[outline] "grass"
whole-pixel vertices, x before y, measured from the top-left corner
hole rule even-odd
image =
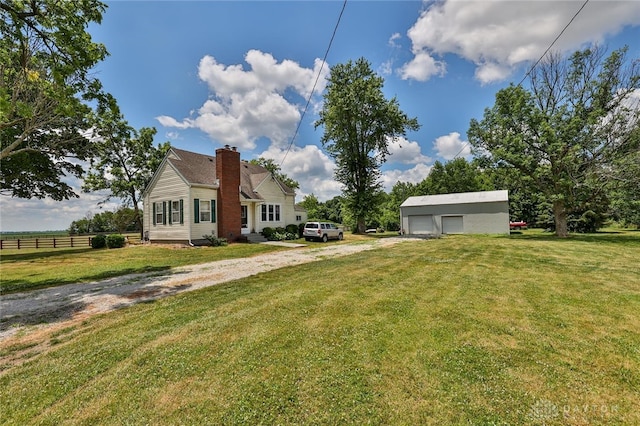
[[[640,390],[640,233],[577,237],[561,240],[525,233],[510,238],[459,236],[438,240],[405,242],[390,248],[289,268],[103,315],[56,332],[27,334],[0,344],[5,369],[0,375],[1,424],[500,424],[580,425],[585,424],[640,424],[637,395]]]
[[[133,273],[161,271],[179,266],[209,262],[224,259],[246,257],[284,248],[264,245],[233,244],[226,247],[176,248],[165,246],[132,245],[121,249],[96,249],[86,248],[3,250],[0,254],[0,269],[1,273],[0,294],[29,290],[72,283],[87,282]]]
[[[233,244],[223,247],[178,248],[167,246],[133,244],[125,248],[109,250],[105,249],[77,248],[1,250],[0,255],[0,294],[5,294],[73,283],[88,282],[127,274],[165,271],[173,267],[210,262],[220,260],[247,257],[267,252],[287,249],[279,246],[248,244]],[[333,241],[328,244],[341,244],[369,241],[374,237],[348,234],[344,241]],[[316,245],[324,243],[308,242],[301,239],[292,242]]]

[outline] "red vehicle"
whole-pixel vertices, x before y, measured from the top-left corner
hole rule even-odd
[[[510,230],[517,230],[526,229],[527,227],[527,223],[524,221],[510,221]]]

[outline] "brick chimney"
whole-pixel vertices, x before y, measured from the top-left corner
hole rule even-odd
[[[236,241],[241,235],[241,209],[239,189],[240,185],[240,154],[235,147],[230,148],[228,144],[224,148],[216,149],[216,177],[219,181],[219,187],[217,191],[218,227],[218,237],[225,238],[229,241]]]

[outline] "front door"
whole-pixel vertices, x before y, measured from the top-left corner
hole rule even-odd
[[[244,234],[249,234],[250,232],[248,225],[248,206],[244,205],[241,205],[241,233]]]

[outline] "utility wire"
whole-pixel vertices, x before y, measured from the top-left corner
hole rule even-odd
[[[531,73],[535,68],[542,60],[551,49],[557,41],[563,34],[585,7],[590,0],[585,0],[581,7],[578,10],[571,19],[551,43],[544,52],[531,67],[524,76],[518,84],[520,87],[524,81]],[[469,142],[465,142],[462,147],[458,152],[453,158],[454,159],[458,157],[463,151],[468,143]]]
[[[556,42],[563,34],[585,7],[590,0],[585,0],[583,4],[554,40],[540,57],[528,71],[519,83],[518,86],[520,86],[524,81],[531,73],[540,62],[546,55],[550,50]]]
[[[279,166],[281,167],[290,151],[296,137],[298,133],[303,120],[310,103],[312,97],[315,90],[330,50],[338,28],[344,11],[348,0],[344,0],[342,8],[335,26],[329,43],[323,58],[322,63],[315,80],[313,87],[308,96],[307,101],[300,118],[293,136],[292,137],[288,147],[281,161]]]

